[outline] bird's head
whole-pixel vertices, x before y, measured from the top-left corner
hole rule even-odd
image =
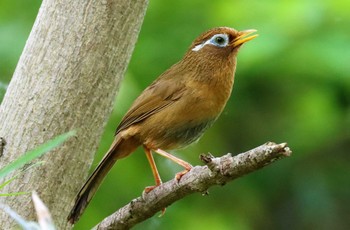
[[[227,27],[217,27],[219,28],[214,28],[207,31],[202,34],[193,42],[188,51],[187,54],[193,58],[198,57],[213,57],[213,56],[226,59],[230,57],[234,57],[237,53],[239,47],[246,42],[251,40],[258,36],[257,34],[251,35],[253,33],[257,31],[253,29],[248,30],[240,31]]]

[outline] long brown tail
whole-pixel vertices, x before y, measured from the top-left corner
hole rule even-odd
[[[138,147],[138,143],[129,139],[130,140],[126,140],[116,137],[113,143],[110,148],[96,168],[85,183],[77,195],[75,203],[67,219],[70,223],[74,224],[80,217],[98,189],[103,180],[109,171],[117,160],[128,155],[132,152]]]

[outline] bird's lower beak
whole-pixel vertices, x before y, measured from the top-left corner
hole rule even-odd
[[[249,30],[240,31],[239,34],[239,36],[234,40],[233,45],[235,47],[242,45],[242,44],[251,40],[257,37],[259,35],[255,34],[250,36],[247,35],[249,35],[256,32],[258,30],[253,29],[249,29]]]

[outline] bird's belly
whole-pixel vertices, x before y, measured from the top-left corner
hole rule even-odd
[[[163,137],[168,140],[173,140],[168,144],[171,145],[172,143],[176,145],[170,147],[176,149],[185,147],[190,144],[198,140],[211,125],[213,124],[214,120],[210,121],[208,121],[197,124],[185,124],[181,126],[168,130],[166,130]]]
[[[162,111],[153,115],[144,121],[143,130],[141,137],[143,140],[145,145],[152,149],[159,148],[165,150],[177,149],[182,148],[198,140],[209,127],[213,124],[217,117],[218,112],[212,112],[207,103],[192,103],[192,106],[186,106],[181,103],[175,104],[166,108]],[[151,127],[149,129],[145,127]]]
[[[212,120],[206,121],[198,123],[194,123],[190,122],[186,123],[178,123],[174,125],[168,126],[167,123],[163,123],[160,119],[157,128],[151,131],[146,134],[144,141],[144,145],[151,149],[157,149],[159,148],[165,150],[169,150],[182,148],[198,140],[209,127],[214,123],[214,119]]]

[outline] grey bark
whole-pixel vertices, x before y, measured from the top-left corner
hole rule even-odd
[[[210,187],[216,185],[223,185],[235,179],[243,176],[249,173],[264,167],[280,159],[291,155],[292,151],[288,148],[286,143],[277,144],[268,141],[268,143],[233,157],[229,154],[215,158],[210,155],[201,155],[201,160],[207,165],[203,166],[197,166],[193,168],[178,181],[174,179],[159,186],[150,192],[132,200],[132,201],[111,215],[107,217],[100,223],[94,227],[94,230],[106,229],[121,230],[129,229],[135,225],[149,218],[166,207],[188,195],[198,192],[205,194]]]
[[[41,6],[36,20],[0,108],[0,136],[6,140],[6,145],[0,160],[0,167],[3,167],[27,151],[56,136],[73,129],[77,130],[77,136],[70,139],[58,148],[45,155],[40,159],[45,161],[44,165],[30,170],[7,186],[1,193],[36,190],[50,210],[59,229],[69,228],[66,222],[66,218],[75,196],[82,182],[86,176],[99,142],[103,129],[110,114],[119,84],[124,74],[140,30],[148,2],[147,0],[90,1],[78,0],[44,0]],[[36,219],[30,195],[19,196],[1,198],[0,202],[7,204],[25,218],[30,219]],[[9,229],[13,228],[13,222],[5,213],[0,212],[0,229]]]

